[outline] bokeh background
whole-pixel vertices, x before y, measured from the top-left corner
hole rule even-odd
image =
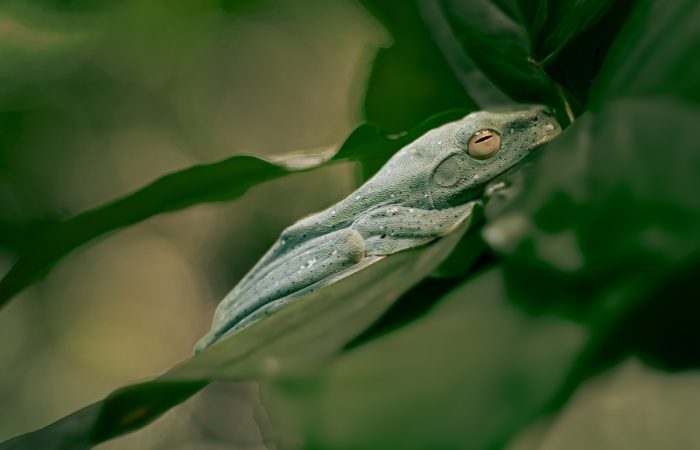
[[[302,448],[307,449],[410,448],[541,450],[698,448],[697,405],[700,401],[700,308],[695,291],[700,259],[700,144],[696,136],[700,115],[700,9],[696,1],[520,0],[411,0],[301,1],[252,0],[106,1],[92,0],[6,0],[0,3],[0,275],[0,356],[0,441],[48,424],[128,384],[148,380],[191,356],[194,343],[207,329],[216,304],[291,221],[340,200],[396,150],[425,131],[471,110],[525,103],[547,104],[566,130],[502,179],[506,188],[486,197],[471,227],[454,248],[459,232],[428,246],[392,256],[314,294],[193,359],[175,375],[195,382],[179,384],[160,380],[126,389],[102,403],[101,422],[79,412],[55,427],[14,442],[22,449],[48,445],[78,448],[114,435],[179,403],[149,427],[98,446],[104,449],[211,449]],[[341,156],[307,171],[296,171],[237,155],[273,157],[290,153],[319,162],[342,144]],[[178,404],[209,380],[247,380],[252,373],[265,383],[216,383]],[[164,180],[166,173],[223,160]],[[7,292],[29,286],[8,303]],[[136,191],[121,204],[108,202]],[[220,173],[238,173],[222,184]],[[138,190],[157,178],[156,188]]]
[[[33,231],[129,192],[170,171],[239,154],[270,155],[299,150],[314,152],[335,148],[362,119],[361,104],[373,54],[390,37],[363,7],[351,1],[123,1],[108,5],[98,2],[11,1],[0,4],[0,273],[5,272],[24,244],[35,238]],[[205,205],[153,218],[70,255],[42,281],[24,292],[0,313],[0,440],[35,429],[102,397],[121,385],[156,375],[191,355],[194,342],[208,330],[214,306],[291,221],[340,199],[355,187],[351,167],[341,165],[299,176],[292,176],[254,188],[237,202]],[[222,387],[210,388],[175,414],[176,425],[169,424],[102,446],[109,449],[198,448],[230,448],[257,448],[261,441],[254,415],[255,389],[241,385],[224,397]],[[210,409],[222,422],[217,425],[201,411]],[[216,403],[209,409],[196,406],[207,399]]]

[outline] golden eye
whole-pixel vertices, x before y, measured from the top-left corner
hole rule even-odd
[[[489,158],[495,154],[501,147],[501,137],[496,131],[488,129],[484,129],[475,133],[470,139],[467,146],[468,154],[474,158],[482,160]]]

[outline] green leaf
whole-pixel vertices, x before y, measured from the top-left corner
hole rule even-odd
[[[250,156],[234,156],[219,162],[196,166],[164,176],[139,190],[109,203],[78,215],[54,226],[38,237],[32,246],[26,250],[0,282],[0,306],[49,270],[53,264],[78,247],[102,235],[139,222],[160,213],[175,211],[201,203],[229,201],[243,195],[251,186],[302,170],[308,170],[342,161],[357,161],[379,167],[396,151],[427,131],[448,121],[456,119],[458,114],[453,112],[439,115],[429,119],[409,131],[397,136],[385,136],[373,125],[363,125],[355,130],[332,158],[324,163],[324,158],[320,156],[298,155],[294,158],[288,157],[278,163]]]
[[[694,139],[700,111],[669,100],[625,100],[609,103],[601,112],[585,115],[549,146],[532,173],[522,195],[509,210],[486,228],[487,241],[504,255],[509,263],[517,266],[524,279],[545,272],[581,288],[588,285],[602,288],[601,284],[643,270],[657,269],[690,256],[700,249],[700,182],[697,169],[700,165],[700,144]]]
[[[180,403],[214,380],[235,381],[256,378],[272,378],[280,375],[310,371],[339,352],[346,343],[360,333],[376,320],[407,290],[434,270],[453,248],[470,225],[466,222],[460,229],[432,244],[385,257],[343,279],[310,294],[287,306],[276,313],[223,340],[166,373],[156,380],[126,387],[116,391],[105,399],[64,418],[47,427],[0,444],[0,449],[59,449],[64,450],[81,449],[147,425],[173,406]]]
[[[531,39],[532,57],[542,62],[555,56],[575,38],[597,23],[610,9],[614,3],[607,0],[574,0],[552,1],[518,0],[527,23]]]
[[[592,97],[597,109],[584,115],[547,148],[529,175],[521,196],[510,209],[486,229],[487,241],[503,255],[509,268],[509,282],[540,302],[557,301],[554,291],[565,297],[570,295],[589,305],[608,286],[619,284],[625,277],[643,272],[663,276],[663,269],[678,264],[697,252],[700,235],[700,204],[698,174],[700,148],[695,135],[700,112],[687,102],[694,93],[692,79],[700,79],[700,66],[694,63],[700,37],[700,30],[693,25],[698,16],[690,14],[691,1],[665,5],[640,1],[609,55],[593,89]],[[548,285],[532,284],[529,280],[543,278],[549,279]],[[687,95],[683,101],[677,101],[679,94]]]
[[[591,94],[594,108],[599,108],[612,98],[627,97],[641,97],[672,96],[680,100],[700,105],[700,28],[698,24],[700,20],[700,13],[696,1],[682,0],[671,2],[662,2],[647,0],[638,0],[637,5],[615,43],[597,79]]]
[[[408,129],[431,115],[450,109],[462,109],[475,110],[477,107],[439,51],[422,19],[416,0],[407,0],[398,8],[393,0],[361,0],[361,4],[379,19],[393,38],[393,45],[380,49],[376,57],[367,83],[364,106],[365,117],[370,122],[378,124],[382,129],[392,132]]]
[[[624,355],[634,352],[675,368],[700,364],[695,352],[686,352],[700,337],[696,328],[677,318],[697,315],[697,303],[684,299],[692,285],[692,276],[676,277],[676,273],[696,268],[700,247],[700,176],[700,145],[694,138],[700,111],[671,99],[637,100],[625,99],[609,103],[599,112],[585,114],[557,140],[552,142],[528,176],[521,196],[483,231],[486,241],[501,254],[510,291],[518,302],[530,309],[554,308],[589,322],[594,337],[573,368],[553,407],[559,406],[582,380]]]
[[[635,2],[612,2],[605,0],[567,0],[554,2],[544,1],[519,0],[519,4],[528,29],[531,42],[531,58],[544,72],[561,86],[560,96],[565,98],[577,116],[585,110],[588,100],[588,92],[603,62],[608,50],[617,36]]]
[[[639,450],[674,449],[695,449],[700,441],[700,431],[697,426],[697,406],[700,401],[700,374],[696,371],[672,374],[661,372],[645,366],[634,360],[629,360],[613,371],[597,378],[582,386],[561,414],[549,424],[529,431],[531,441],[529,445],[513,445],[509,450],[589,450],[618,450],[622,448]],[[519,439],[524,442],[527,437],[523,436]]]
[[[277,412],[286,436],[303,435],[307,448],[341,449],[364,448],[390,448],[413,449],[436,448],[496,448],[536,416],[556,391],[585,339],[585,332],[580,326],[548,314],[535,316],[524,313],[511,305],[500,271],[491,270],[462,285],[451,293],[419,321],[343,355],[318,374],[278,380],[270,392],[271,412]]]
[[[472,0],[468,1],[444,0],[437,2],[426,0],[420,0],[426,20],[431,27],[442,50],[453,63],[453,70],[463,79],[468,91],[483,109],[501,104],[513,103],[503,97],[504,94],[518,102],[555,105],[555,98],[553,86],[539,70],[529,62],[529,42],[520,17],[516,12],[491,0]],[[494,89],[488,81],[480,80],[485,75],[498,89]],[[480,70],[475,73],[473,69],[474,65]]]

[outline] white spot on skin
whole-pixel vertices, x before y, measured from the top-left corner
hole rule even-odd
[[[391,216],[396,215],[399,211],[399,209],[395,207],[390,209],[386,212],[386,213],[387,216]]]
[[[393,194],[394,193],[390,194],[390,198],[394,198],[396,196]]]
[[[551,131],[555,129],[554,125],[550,123],[550,124],[545,125],[545,129],[548,131]]]
[[[363,198],[359,195],[356,195],[355,198],[356,200],[360,200]]]
[[[442,145],[442,141],[438,141],[437,143],[438,145]]]
[[[414,209],[413,208],[409,208],[409,213],[414,213]]]
[[[332,216],[335,216],[336,214],[336,210],[332,210],[331,213]]]
[[[316,258],[312,258],[314,259],[308,261],[307,264],[307,268],[311,268],[317,261],[317,259]]]
[[[333,256],[337,255],[338,251],[339,250],[335,250],[330,254]]]

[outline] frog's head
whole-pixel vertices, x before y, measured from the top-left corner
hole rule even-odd
[[[537,106],[531,108],[505,112],[489,111],[474,112],[454,123],[448,128],[451,150],[437,161],[430,180],[430,195],[436,207],[460,204],[474,197],[476,189],[513,166],[527,155],[529,151],[551,140],[561,132],[560,126],[544,107]]]

